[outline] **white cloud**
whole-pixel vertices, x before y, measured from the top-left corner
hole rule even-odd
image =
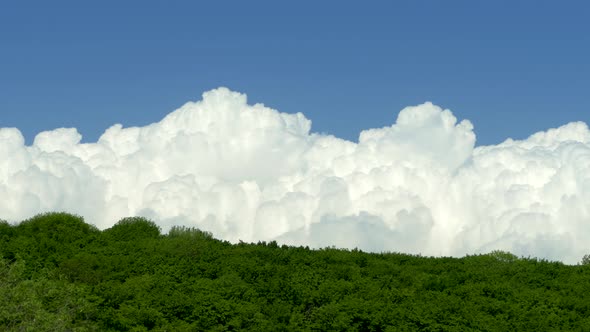
[[[13,221],[19,221],[41,212],[63,210],[79,214],[102,229],[109,227],[122,217],[139,214],[152,218],[166,230],[176,224],[198,227],[230,241],[278,240],[283,243],[320,247],[332,245],[376,251],[396,251],[436,255],[462,255],[501,249],[520,255],[541,257],[575,263],[588,252],[587,241],[590,236],[590,131],[585,123],[578,122],[535,134],[523,141],[508,140],[498,145],[474,148],[475,136],[471,122],[464,120],[458,123],[452,113],[430,103],[405,108],[391,127],[361,131],[358,143],[324,135],[310,133],[311,122],[301,114],[285,114],[261,105],[248,105],[244,95],[221,88],[204,93],[202,101],[188,103],[159,122],[143,127],[124,128],[119,124],[107,129],[96,143],[80,144],[81,135],[74,129],[58,129],[38,134],[32,146],[25,146],[21,133],[15,128],[0,128],[0,217]]]

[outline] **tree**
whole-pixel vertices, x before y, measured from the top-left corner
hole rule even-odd
[[[142,217],[129,217],[121,219],[121,220],[111,228],[104,231],[105,234],[116,241],[129,241],[147,238],[156,238],[161,235],[159,226],[152,221]]]

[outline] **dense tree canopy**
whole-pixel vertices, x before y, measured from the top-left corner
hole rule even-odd
[[[153,222],[142,218],[125,218],[108,230],[100,231],[79,217],[63,213],[52,213],[37,216],[13,226],[0,220],[0,326],[9,331],[213,331],[240,330],[281,331],[341,331],[350,330],[373,331],[425,331],[590,330],[590,264],[568,266],[558,262],[519,257],[500,251],[461,258],[433,258],[395,253],[370,254],[357,250],[321,249],[281,246],[274,242],[232,244],[214,239],[212,234],[192,228],[175,227],[165,236]]]

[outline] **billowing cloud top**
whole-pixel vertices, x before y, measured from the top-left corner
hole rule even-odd
[[[221,88],[204,93],[202,101],[188,103],[156,123],[143,127],[124,128],[118,124],[106,130],[96,143],[80,144],[81,136],[76,129],[62,128],[37,134],[32,146],[26,146],[22,134],[15,128],[0,128],[0,217],[14,222],[45,211],[66,211],[79,214],[100,228],[107,228],[124,216],[143,215],[159,223],[165,231],[173,225],[194,226],[231,241],[276,240],[281,243],[322,247],[331,245],[375,251],[396,251],[434,255],[464,255],[500,249],[515,253],[575,263],[588,252],[587,241],[590,236],[590,131],[585,123],[579,122],[535,134],[523,141],[508,140],[499,145],[474,148],[475,136],[471,123],[465,119],[459,123],[450,111],[428,103],[403,109],[391,127],[361,131],[358,144],[327,135],[310,133],[311,121],[301,114],[285,114],[259,104],[248,105],[245,95]]]

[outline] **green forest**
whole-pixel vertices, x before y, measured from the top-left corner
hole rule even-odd
[[[64,213],[48,213],[14,224],[0,221],[0,331],[370,331],[590,331],[590,264],[571,265],[532,258],[520,258],[510,253],[500,251],[460,258],[437,258],[397,253],[370,253],[332,248],[313,250],[306,247],[280,246],[276,242],[242,243],[233,244],[216,239],[209,233],[194,228],[174,227],[165,235],[153,221],[138,217],[122,219],[111,228],[102,231],[77,216]]]

